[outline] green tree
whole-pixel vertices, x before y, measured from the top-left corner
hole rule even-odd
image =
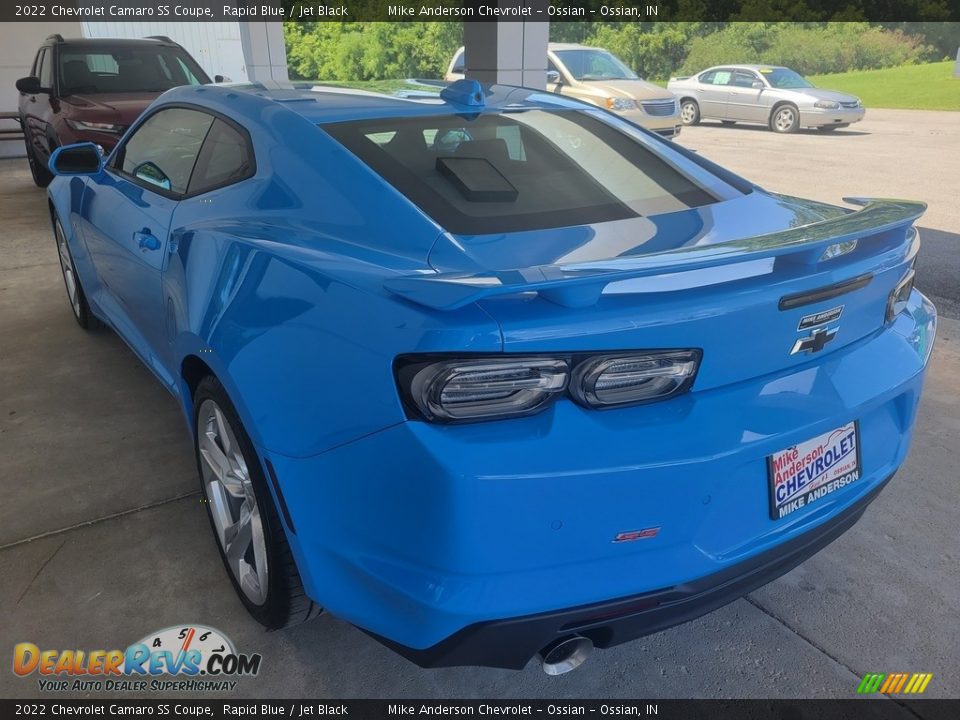
[[[598,23],[593,26],[593,32],[582,40],[586,44],[601,47],[609,50],[645,78],[662,79],[668,78],[685,60],[692,39],[712,33],[716,28],[716,24],[684,22],[673,23],[653,22],[631,23]]]
[[[284,24],[288,63],[292,78],[298,79],[347,80],[365,80],[416,77],[441,77],[455,51],[462,43],[462,24],[455,22],[370,23],[350,22],[288,22]]]

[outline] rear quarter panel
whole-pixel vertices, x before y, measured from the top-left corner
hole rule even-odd
[[[170,345],[167,361],[178,378],[185,358],[192,355],[204,361],[224,384],[254,442],[262,448],[292,457],[312,455],[403,421],[404,416],[393,377],[392,362],[399,353],[457,348],[493,352],[502,348],[498,325],[476,306],[454,314],[426,311],[401,301],[381,288],[384,277],[424,270],[428,251],[439,233],[435,225],[327,135],[301,116],[271,103],[258,111],[259,123],[247,123],[256,152],[257,172],[252,179],[180,202],[171,229],[172,252],[163,282]],[[181,394],[187,419],[192,413],[188,388],[182,383]]]

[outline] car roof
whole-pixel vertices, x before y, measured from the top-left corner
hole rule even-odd
[[[603,48],[592,46],[584,45],[577,43],[549,42],[548,45],[548,51],[577,50],[601,50],[607,52],[611,52]],[[466,47],[460,46],[455,54],[458,55],[464,51]]]
[[[72,47],[109,48],[149,45],[170,46],[180,47],[175,41],[155,38],[58,38],[51,36],[43,44],[68,45]]]
[[[602,48],[574,43],[556,43],[552,42],[548,44],[548,50],[558,51],[559,50],[602,50],[609,52]]]
[[[331,85],[291,82],[238,83],[179,87],[167,91],[161,98],[162,103],[191,102],[209,106],[238,119],[248,118],[254,123],[258,122],[264,103],[277,103],[317,124],[351,120],[438,115],[451,115],[489,111],[534,109],[583,108],[585,103],[539,90],[503,85],[483,85],[485,100],[483,107],[467,106],[440,98],[440,93],[448,84],[441,81],[423,80],[397,80],[372,83],[343,84]],[[254,102],[234,102],[241,95]]]
[[[723,68],[752,70],[757,71],[763,70],[782,69],[789,69],[784,66],[765,64],[724,64],[720,65],[716,65],[702,72]]]

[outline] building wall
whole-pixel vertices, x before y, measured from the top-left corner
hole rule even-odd
[[[18,108],[19,94],[15,88],[15,81],[29,74],[38,47],[47,36],[58,32],[65,37],[81,37],[81,24],[77,22],[14,22],[0,24],[0,112],[15,112]],[[1,140],[0,145],[0,157],[24,156],[24,145],[21,140]],[[3,127],[13,127],[4,120]]]
[[[91,38],[141,38],[153,35],[165,35],[181,45],[192,55],[211,78],[217,75],[224,75],[237,83],[248,80],[241,41],[239,22],[201,22],[195,23],[173,22],[83,22],[83,36]]]

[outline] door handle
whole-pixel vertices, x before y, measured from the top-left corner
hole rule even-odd
[[[134,239],[136,240],[141,251],[154,251],[159,249],[161,245],[160,240],[152,234],[148,228],[144,228],[144,229],[133,234]]]

